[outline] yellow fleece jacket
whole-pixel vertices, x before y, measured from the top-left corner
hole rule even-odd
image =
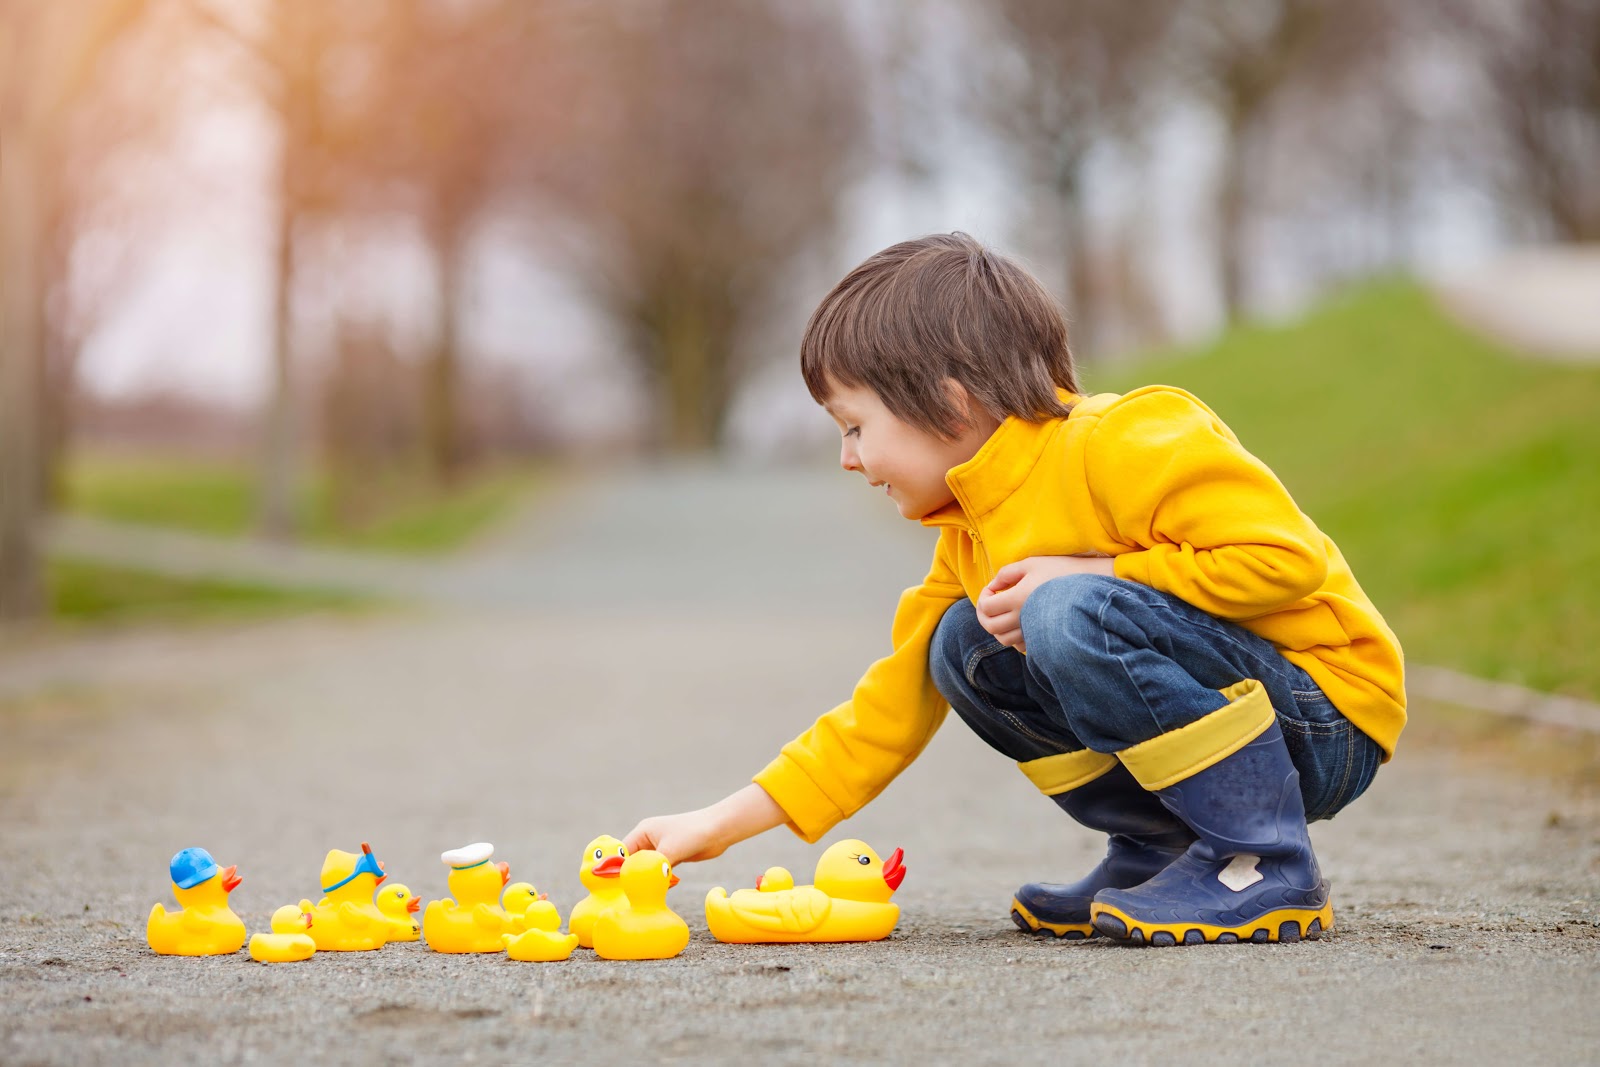
[[[1181,389],[1152,385],[1129,393],[1061,398],[1075,405],[1069,417],[1034,423],[1008,417],[972,459],[947,473],[955,501],[922,521],[941,530],[931,568],[922,584],[902,594],[891,629],[892,652],[869,667],[850,699],[822,716],[754,778],[784,810],[794,831],[812,843],[874,798],[922,751],[949,709],[932,682],[928,665],[930,640],[945,610],[963,595],[974,602],[1000,567],[1033,555],[1112,555],[1115,576],[1161,590],[1266,638],[1314,679],[1337,708],[1391,756],[1406,718],[1402,654],[1398,641],[1358,584],[1336,546],[1300,511],[1282,484],[1202,402]]]

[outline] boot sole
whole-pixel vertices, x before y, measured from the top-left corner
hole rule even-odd
[[[1091,904],[1091,919],[1096,930],[1107,937],[1136,945],[1161,947],[1215,943],[1286,943],[1318,939],[1333,932],[1334,924],[1332,907],[1330,902],[1319,909],[1276,909],[1247,924],[1232,927],[1193,923],[1151,923],[1135,919],[1115,907],[1098,903]]]
[[[1037,919],[1018,901],[1014,899],[1011,911],[1011,919],[1023,932],[1051,934],[1059,939],[1074,940],[1083,940],[1100,935],[1092,922],[1080,923],[1050,923]]]

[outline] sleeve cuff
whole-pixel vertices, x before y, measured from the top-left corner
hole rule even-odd
[[[770,795],[784,812],[790,829],[808,843],[815,843],[829,830],[844,818],[844,814],[789,755],[781,753],[751,780]]]
[[[1113,572],[1115,577],[1151,587],[1149,561],[1147,551],[1137,550],[1116,555],[1113,560]]]

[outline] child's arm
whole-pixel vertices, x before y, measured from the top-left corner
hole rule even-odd
[[[673,815],[645,818],[626,837],[623,842],[630,853],[643,848],[662,852],[672,864],[713,859],[732,845],[787,822],[785,813],[761,786],[752,783],[709,807]]]

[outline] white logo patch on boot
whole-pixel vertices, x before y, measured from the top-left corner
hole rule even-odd
[[[1251,854],[1239,854],[1234,857],[1225,868],[1218,873],[1218,880],[1232,891],[1239,892],[1262,880],[1265,876],[1255,867],[1261,857]]]

